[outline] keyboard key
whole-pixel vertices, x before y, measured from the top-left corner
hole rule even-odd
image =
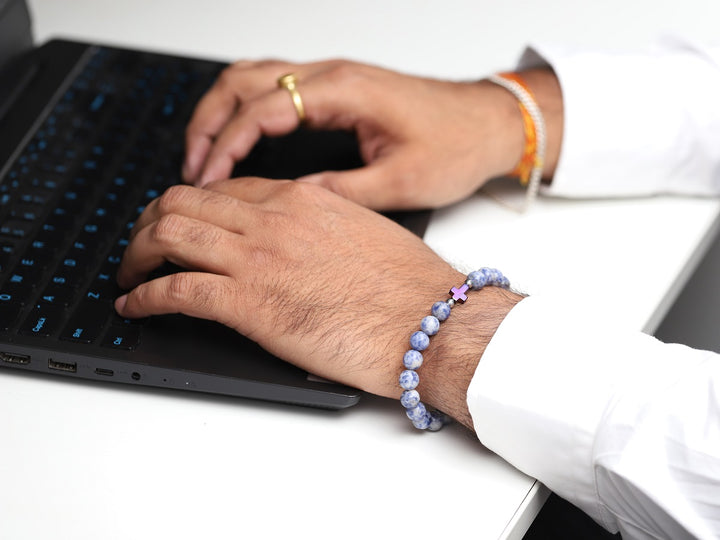
[[[102,342],[102,346],[123,350],[133,350],[139,345],[140,341],[141,327],[138,325],[125,325],[117,326],[113,325],[109,329]]]
[[[17,264],[14,270],[16,276],[22,276],[23,281],[32,285],[33,287],[38,281],[44,268],[42,261],[29,257],[23,257]]]
[[[103,268],[97,275],[91,284],[86,294],[87,297],[92,299],[103,300],[112,302],[124,292],[117,284],[115,277],[116,272]]]
[[[0,236],[3,236],[7,238],[19,239],[23,239],[29,236],[35,225],[31,222],[16,220],[8,220],[0,226]]]
[[[60,339],[86,343],[91,343],[97,340],[100,336],[106,321],[113,315],[113,309],[110,303],[86,299],[80,302],[67,324],[60,335]]]
[[[60,306],[66,306],[71,304],[76,297],[77,289],[70,286],[56,284],[51,282],[43,291],[37,301],[40,303],[50,304]]]
[[[21,334],[47,337],[53,334],[61,324],[63,317],[64,310],[56,306],[44,305],[39,305],[32,310],[19,329]]]
[[[11,295],[16,299],[21,302],[30,297],[35,284],[32,280],[28,278],[26,274],[14,272],[9,275],[2,287],[2,292]]]

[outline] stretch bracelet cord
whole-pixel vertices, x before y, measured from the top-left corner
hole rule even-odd
[[[487,286],[494,286],[506,289],[510,287],[509,281],[499,270],[492,268],[482,268],[468,274],[464,283],[459,287],[450,288],[448,300],[435,302],[431,308],[431,314],[421,319],[420,330],[413,333],[410,337],[410,349],[403,355],[403,364],[404,368],[399,377],[399,384],[403,391],[400,400],[401,405],[406,408],[406,414],[416,428],[431,431],[438,431],[446,424],[450,422],[450,418],[440,411],[428,409],[420,399],[420,395],[416,388],[421,380],[416,370],[423,364],[423,356],[421,351],[426,350],[430,343],[430,337],[438,333],[441,323],[448,319],[453,307],[466,301],[468,290],[479,290]]]

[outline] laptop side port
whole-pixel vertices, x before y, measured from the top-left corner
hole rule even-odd
[[[30,356],[13,353],[4,352],[0,352],[0,361],[11,364],[20,365],[26,365],[30,364],[31,357]]]
[[[98,375],[101,375],[110,377],[114,376],[114,371],[110,369],[101,368],[97,368],[93,371]]]
[[[75,373],[77,370],[77,364],[75,363],[59,362],[49,358],[48,363],[48,369],[54,370]]]

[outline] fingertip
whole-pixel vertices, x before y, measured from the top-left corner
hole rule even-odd
[[[195,182],[196,187],[203,187],[212,182],[220,180],[224,180],[229,179],[236,162],[231,157],[217,155],[219,156],[209,156],[205,167]]]
[[[319,185],[323,183],[323,179],[324,175],[321,173],[314,173],[316,174],[307,175],[296,179],[297,182],[309,183]]]
[[[189,184],[193,184],[196,179],[196,175],[193,169],[186,159],[182,166],[181,175],[183,182]]]
[[[120,315],[124,315],[124,311],[127,304],[128,296],[129,295],[125,294],[116,299],[114,305],[115,309]]]

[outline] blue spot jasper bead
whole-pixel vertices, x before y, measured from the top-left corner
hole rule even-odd
[[[405,390],[412,390],[416,388],[419,383],[419,375],[415,371],[411,370],[404,370],[400,375],[399,379],[399,383],[401,387]]]
[[[439,331],[440,325],[439,319],[434,316],[430,315],[423,318],[421,322],[421,330],[429,336],[435,335]]]
[[[420,402],[420,396],[418,390],[412,389],[414,390],[405,390],[402,394],[400,399],[401,405],[407,409],[415,408]]]
[[[445,321],[449,317],[451,310],[450,306],[445,302],[439,301],[434,303],[431,309],[431,314],[435,317],[440,321]]]
[[[438,431],[444,426],[446,422],[446,418],[444,414],[438,413],[430,413],[430,422],[426,429],[430,431]]]
[[[481,270],[477,270],[468,274],[467,279],[472,289],[480,289],[484,287],[487,283],[487,275]]]
[[[421,351],[426,349],[429,345],[429,336],[425,333],[421,331],[416,331],[411,335],[410,340],[410,346],[417,351]]]
[[[418,350],[410,349],[404,354],[403,361],[405,368],[412,370],[418,369],[423,363],[423,358],[422,354]]]
[[[425,405],[420,401],[416,406],[410,409],[407,409],[406,413],[409,419],[413,421],[413,422],[418,421],[422,419],[427,415],[427,411]]]
[[[428,429],[431,425],[432,419],[430,414],[425,414],[422,418],[412,421],[413,426],[420,430],[424,430]]]

